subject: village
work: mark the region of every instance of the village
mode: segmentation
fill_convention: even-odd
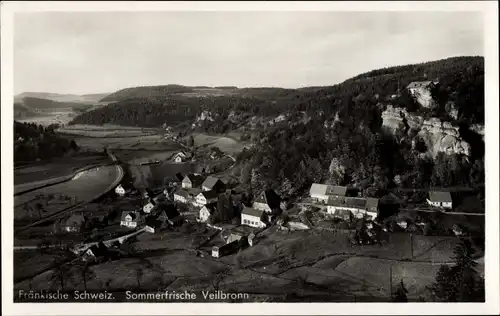
[[[349,235],[354,245],[373,245],[385,242],[381,234],[395,232],[405,232],[426,234],[431,224],[418,216],[412,220],[393,214],[392,221],[381,220],[379,198],[361,196],[361,192],[348,187],[317,183],[312,183],[308,195],[294,201],[286,197],[281,197],[272,189],[264,189],[252,200],[237,186],[230,187],[221,179],[214,175],[191,173],[184,175],[177,173],[174,179],[162,187],[136,189],[130,181],[122,181],[114,190],[116,200],[131,201],[126,209],[119,212],[119,225],[116,229],[122,231],[121,235],[110,239],[101,238],[73,246],[71,250],[85,261],[109,259],[112,249],[118,247],[139,234],[159,234],[188,224],[203,225],[217,232],[207,239],[215,244],[209,253],[197,252],[197,255],[206,255],[218,258],[241,251],[258,243],[259,235],[270,227],[275,227],[277,231],[288,232],[298,230],[326,230],[335,233],[343,232]],[[420,205],[421,211],[433,213],[450,213],[453,209],[453,202],[450,192],[442,191],[430,191],[426,199],[426,205]],[[57,228],[69,234],[81,232],[90,220],[86,214],[76,212],[61,222]],[[182,163],[190,155],[181,150],[171,158],[175,163]],[[453,224],[450,235],[461,236],[467,233],[460,225]],[[211,158],[215,159],[216,151],[211,153]]]

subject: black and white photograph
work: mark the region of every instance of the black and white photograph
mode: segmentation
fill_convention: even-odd
[[[384,303],[385,314],[424,308],[429,313],[498,313],[498,106],[498,3],[486,2],[382,2],[376,3],[320,2],[308,8],[306,2],[257,2],[238,7],[237,2],[225,3],[150,2],[84,3],[29,2],[25,4],[2,2],[2,223],[2,288],[8,290],[6,315],[55,315],[58,302],[70,306],[57,314],[127,313],[173,313],[168,304],[178,302],[175,312],[212,313],[204,303],[215,303],[217,314],[261,313],[266,307],[288,302],[286,309],[274,309],[274,313],[350,313],[362,303]],[[441,310],[425,303],[448,303]],[[134,303],[130,309],[112,303]],[[451,303],[473,303],[467,309]]]

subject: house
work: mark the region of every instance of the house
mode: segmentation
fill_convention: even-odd
[[[108,248],[105,246],[103,242],[99,242],[99,243],[88,248],[82,255],[82,260],[87,261],[89,261],[94,260],[98,258],[107,256],[108,252]]]
[[[172,160],[177,163],[180,163],[186,160],[187,156],[183,151],[177,153],[173,156]]]
[[[201,186],[204,180],[202,176],[199,174],[189,174],[185,176],[182,181],[182,188],[196,188]]]
[[[233,241],[233,242],[220,246],[214,246],[212,249],[212,256],[216,258],[219,258],[226,255],[236,252],[239,248],[240,246],[239,241]]]
[[[175,202],[183,203],[187,203],[189,198],[189,194],[186,190],[180,189],[179,189],[174,193],[173,197]]]
[[[323,184],[313,183],[310,189],[310,196],[312,200],[318,202],[327,203],[330,196],[342,197],[346,196],[347,188],[342,186],[335,186]]]
[[[430,191],[429,193],[429,197],[427,200],[428,204],[435,207],[439,207],[447,209],[452,209],[452,199],[451,194],[450,192],[442,191]]]
[[[199,214],[199,216],[197,220],[200,222],[207,222],[211,215],[214,214],[214,213],[216,209],[216,203],[212,203],[210,204],[205,205],[200,209]]]
[[[205,191],[209,191],[213,190],[219,193],[221,193],[225,191],[226,190],[226,186],[224,182],[217,178],[216,177],[208,176],[202,184],[202,190]]]
[[[244,207],[241,214],[241,224],[244,225],[257,228],[264,228],[267,226],[266,225],[263,221],[263,219],[265,211],[260,209],[256,209],[247,207]]]
[[[83,214],[79,213],[74,213],[67,219],[63,226],[64,226],[63,230],[67,232],[80,232],[87,219]]]
[[[132,187],[131,185],[126,183],[121,183],[123,184],[119,184],[115,189],[115,193],[119,196],[123,196],[132,191]]]
[[[343,209],[335,209],[335,210],[332,215],[333,215],[334,218],[338,218],[343,220],[345,221],[349,221],[352,219],[353,215],[351,211]]]
[[[153,216],[148,216],[145,221],[145,231],[151,233],[156,233],[160,231],[164,226],[164,223]]]
[[[265,211],[267,213],[271,213],[275,210],[280,208],[280,197],[276,194],[274,190],[265,190],[256,198],[252,206],[252,208]]]
[[[336,197],[330,197],[327,203],[327,212],[332,215],[337,213],[338,210],[342,210],[351,212],[354,217],[359,218],[366,216],[374,220],[378,215],[378,199],[374,198],[369,198],[347,197],[342,198]]]
[[[153,197],[154,194],[153,193],[151,189],[147,188],[142,188],[144,189],[140,189],[140,192],[143,198],[147,199],[151,197]]]
[[[142,218],[139,212],[135,211],[124,211],[122,213],[120,225],[123,226],[131,228],[136,228],[142,222]]]
[[[198,206],[203,206],[208,204],[215,203],[218,201],[219,194],[215,191],[203,191],[198,194],[195,198],[193,205]]]
[[[150,201],[146,204],[143,207],[143,209],[144,213],[149,214],[157,205],[157,201],[156,203],[154,199],[150,199]]]
[[[162,206],[162,210],[160,212],[157,217],[157,220],[161,221],[161,222],[169,225],[174,226],[181,224],[183,221],[183,217],[179,213],[176,208],[173,204],[170,204]]]
[[[178,182],[182,182],[184,178],[181,173],[176,173],[176,174],[175,176],[178,181]]]

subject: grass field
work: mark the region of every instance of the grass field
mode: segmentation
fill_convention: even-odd
[[[14,219],[21,219],[36,216],[32,219],[37,220],[37,215],[29,211],[27,208],[37,202],[42,204],[42,216],[47,216],[73,204],[90,199],[107,189],[111,185],[118,175],[115,166],[106,166],[93,169],[81,173],[79,177],[67,182],[43,188],[14,197]],[[63,201],[56,199],[49,200],[49,195],[59,195],[61,194],[71,198],[71,200]]]
[[[247,144],[248,143],[237,140],[236,138],[224,136],[219,136],[197,133],[193,134],[194,142],[195,146],[206,147],[212,147],[214,146],[219,148],[223,152],[229,154],[236,154],[242,151]]]
[[[65,176],[70,175],[77,170],[86,166],[99,164],[110,163],[111,161],[107,155],[103,154],[82,153],[69,157],[54,159],[49,162],[37,163],[31,164],[24,167],[19,167],[14,170],[14,184],[16,185],[42,181]]]

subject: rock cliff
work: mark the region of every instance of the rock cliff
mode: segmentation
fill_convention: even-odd
[[[448,122],[443,122],[437,118],[432,118],[425,120],[420,116],[407,112],[406,109],[398,108],[388,105],[385,111],[381,112],[383,121],[382,125],[385,129],[393,134],[400,133],[398,134],[407,135],[411,132],[415,134],[424,141],[430,155],[434,157],[440,152],[448,154],[462,154],[470,157],[470,145],[461,138],[458,127],[453,126]]]

